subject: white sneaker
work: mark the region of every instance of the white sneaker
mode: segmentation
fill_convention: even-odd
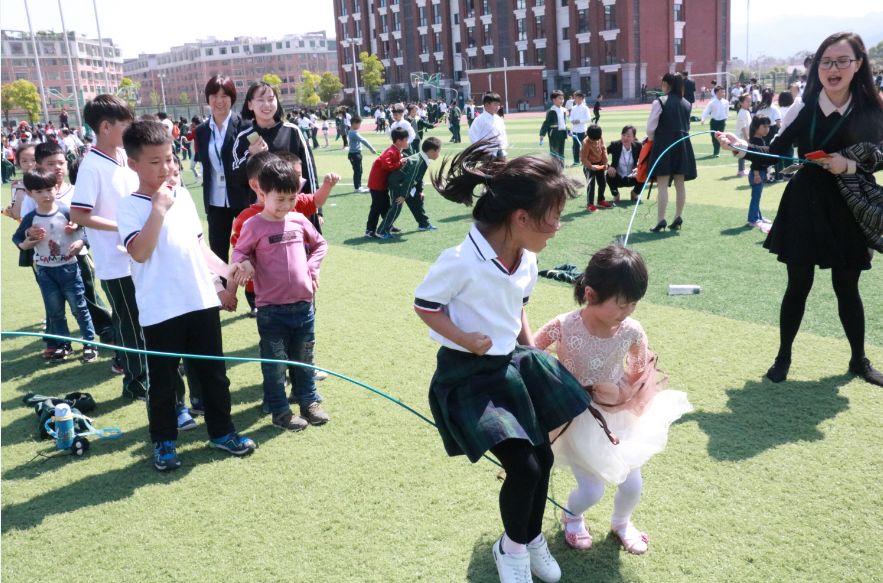
[[[501,547],[502,543],[502,537],[492,546],[492,552],[500,580],[500,583],[532,583],[533,579],[531,575],[531,558],[530,553],[514,554],[504,554]]]
[[[561,569],[554,557],[550,553],[547,542],[544,536],[540,535],[540,542],[527,545],[530,563],[530,571],[545,583],[557,583],[561,577]]]
[[[189,431],[197,428],[197,423],[186,409],[177,414],[177,425],[178,431]]]
[[[369,188],[365,187],[361,187],[357,189],[357,193],[358,192],[362,193],[369,192]]]

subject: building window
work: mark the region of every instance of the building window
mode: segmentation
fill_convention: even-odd
[[[544,6],[545,4],[545,0],[535,0],[535,6],[540,7]]]
[[[515,8],[519,10],[524,10],[526,7],[526,0],[516,0],[516,4]]]
[[[349,13],[347,4],[346,0],[341,0],[340,4],[341,6],[341,16],[347,16]]]
[[[489,45],[493,44],[493,40],[491,34],[491,24],[483,24],[483,40],[485,45]]]
[[[208,48],[206,49],[205,50],[205,56],[212,56],[213,54],[213,50],[212,48]]]
[[[612,30],[617,28],[616,18],[615,7],[614,5],[605,5],[604,8],[604,30]]]
[[[521,18],[516,20],[516,36],[517,40],[522,41],[527,40],[526,28],[525,23],[525,19]]]
[[[570,60],[565,60],[563,61],[562,70],[564,72],[568,72],[570,69]]]
[[[536,25],[536,38],[545,38],[544,20],[544,16],[540,15],[541,16],[537,16],[535,21]]]
[[[546,53],[546,48],[536,48],[536,55],[537,65],[545,65]]]
[[[359,0],[352,0],[353,8],[353,12],[354,14],[360,12],[359,7]]]
[[[589,24],[588,9],[582,9],[578,11],[577,15],[578,27],[578,33],[585,33],[589,32]]]
[[[435,33],[434,34],[434,47],[436,51],[441,52],[443,49],[442,37],[441,33],[437,32]]]
[[[473,48],[476,46],[475,31],[475,26],[467,27],[467,48]]]
[[[227,48],[225,47],[220,47],[219,50],[219,54],[223,55],[227,54]]]
[[[482,14],[490,14],[490,1],[488,0],[482,0]]]
[[[354,37],[359,39],[362,35],[361,34],[361,25],[360,21],[354,21]],[[303,46],[303,43],[301,43],[301,46]]]
[[[17,55],[19,56],[24,55],[24,47],[22,43],[11,43],[9,44],[12,55]]]
[[[400,20],[399,13],[397,12],[393,14],[393,31],[400,32],[401,29],[400,24]]]
[[[561,4],[560,2],[561,7],[567,7],[568,5],[568,0],[561,0]]]
[[[388,32],[388,28],[387,15],[383,14],[385,15],[381,15],[380,19],[381,29],[381,33],[386,33]]]
[[[684,48],[684,38],[675,38],[674,42],[675,54],[677,56],[681,56],[685,55]]]
[[[605,47],[605,61],[607,65],[616,64],[618,61],[616,50],[616,41],[605,41],[604,45]]]
[[[427,35],[423,34],[422,33],[419,37],[420,49],[420,53],[429,53],[428,48]]]
[[[459,13],[455,13],[454,16],[454,25],[459,25],[460,20],[459,17]]]
[[[427,26],[426,6],[422,6],[418,8],[418,26]]]
[[[684,6],[683,4],[675,3],[674,6],[674,20],[676,21],[685,22]]]
[[[231,52],[232,54],[236,54],[239,53],[240,49],[240,47],[238,46],[234,46],[232,47],[231,48]]]
[[[283,47],[281,40],[280,42],[276,42],[276,49],[282,49]]]
[[[563,27],[562,30],[562,40],[568,40],[569,38],[569,27]]]
[[[433,24],[438,25],[442,25],[442,12],[441,3],[435,6],[433,13]]]
[[[582,44],[580,47],[580,67],[587,67],[591,66],[590,49],[589,44]]]
[[[475,0],[466,0],[465,2],[466,14],[466,18],[473,18],[474,16],[475,8],[474,4]]]

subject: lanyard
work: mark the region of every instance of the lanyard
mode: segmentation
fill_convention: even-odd
[[[834,126],[827,134],[821,143],[816,148],[815,143],[815,139],[817,116],[817,112],[813,112],[810,127],[810,146],[811,150],[822,150],[832,136],[837,132],[847,117],[852,111],[853,108],[852,103],[845,113],[841,117]]]

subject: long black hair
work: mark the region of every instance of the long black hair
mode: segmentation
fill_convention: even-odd
[[[580,183],[566,176],[560,163],[550,157],[534,155],[526,155],[507,160],[488,154],[498,146],[493,139],[485,139],[471,145],[451,159],[445,158],[439,170],[432,178],[432,183],[441,195],[448,200],[468,206],[474,205],[473,217],[476,221],[493,226],[503,225],[516,210],[523,209],[537,223],[544,221],[551,210],[560,210],[567,200],[579,196],[581,188]]]
[[[662,77],[662,81],[668,85],[670,89],[670,94],[674,94],[680,97],[683,97],[683,78],[680,74],[668,73]]]
[[[819,78],[819,62],[825,50],[830,46],[844,40],[848,42],[852,48],[855,58],[861,60],[861,65],[855,73],[850,85],[850,91],[856,111],[865,115],[870,122],[876,124],[878,135],[883,131],[883,101],[875,84],[865,45],[861,37],[853,32],[839,32],[831,35],[822,42],[816,52],[807,75],[807,80],[803,95],[803,101],[809,103],[816,103],[823,87]]]
[[[630,302],[639,301],[646,293],[649,279],[647,267],[640,254],[619,244],[611,244],[595,253],[591,258],[585,270],[574,282],[574,298],[580,306],[586,303],[585,291],[588,286],[595,292],[594,303],[602,303],[611,297],[618,297]]]
[[[255,120],[255,113],[249,107],[249,102],[254,99],[257,93],[266,94],[267,90],[275,96],[277,103],[277,108],[274,114],[274,121],[278,123],[282,120],[284,112],[280,97],[276,88],[269,84],[263,81],[259,81],[250,86],[246,94],[241,111],[241,118],[248,120]]]

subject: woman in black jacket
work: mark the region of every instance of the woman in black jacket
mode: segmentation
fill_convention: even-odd
[[[233,147],[237,135],[250,126],[250,122],[243,120],[240,115],[232,111],[237,95],[233,80],[228,77],[218,75],[210,78],[205,87],[206,100],[211,109],[211,117],[196,128],[196,151],[203,168],[203,200],[209,229],[209,245],[213,252],[226,262],[229,258],[229,250],[232,222],[237,215],[254,201],[254,195],[247,187],[233,180]]]

